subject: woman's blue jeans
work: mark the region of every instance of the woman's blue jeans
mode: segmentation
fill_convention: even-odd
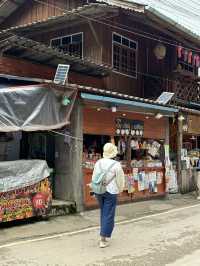
[[[95,195],[99,203],[100,209],[100,227],[101,225],[100,235],[103,237],[111,237],[111,236],[114,226],[115,213],[117,202],[117,195],[115,194],[111,194],[107,192],[103,194],[97,194]]]

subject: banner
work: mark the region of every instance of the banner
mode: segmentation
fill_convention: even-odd
[[[26,187],[7,192],[0,193],[0,222],[6,222],[33,217],[34,216],[46,216],[48,213],[51,207],[52,198],[52,194],[50,184],[48,178],[45,179],[31,186]]]

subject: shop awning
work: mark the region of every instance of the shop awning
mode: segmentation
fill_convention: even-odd
[[[129,100],[117,98],[105,96],[92,94],[86,93],[81,93],[81,97],[85,100],[89,102],[93,101],[94,102],[100,102],[109,105],[113,106],[114,105],[120,107],[127,107],[129,111],[134,111],[156,113],[160,113],[165,116],[174,116],[174,113],[178,113],[179,109],[171,107],[158,104],[155,103],[157,102],[151,103],[154,101],[150,101],[143,99],[145,101],[141,101]]]
[[[0,89],[0,132],[25,131],[31,131],[50,130],[57,129],[69,124],[69,120],[70,114],[72,110],[74,101],[76,96],[76,90],[56,91],[53,86],[49,87],[42,85],[34,85],[3,88]],[[63,104],[63,98],[65,98],[65,102]]]

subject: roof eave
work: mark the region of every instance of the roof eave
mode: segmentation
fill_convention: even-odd
[[[174,27],[182,33],[187,38],[189,37],[191,42],[191,37],[193,42],[199,45],[200,40],[200,36],[199,36],[188,29],[180,24],[177,23],[173,20],[166,16],[162,14],[158,11],[155,9],[151,7],[147,7],[145,13],[146,11],[147,16],[151,17],[152,19],[155,16],[160,19],[164,21],[169,24],[169,25]]]
[[[97,2],[101,2],[106,3],[109,5],[119,7],[124,9],[128,9],[133,11],[138,12],[144,13],[145,9],[145,5],[137,3],[133,3],[133,2],[128,0],[124,0],[122,4],[122,1],[120,0],[97,0]]]

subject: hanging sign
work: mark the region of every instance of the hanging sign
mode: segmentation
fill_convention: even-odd
[[[139,120],[132,120],[121,118],[117,118],[116,121],[116,134],[122,136],[127,136],[142,137],[144,134],[144,122]]]
[[[178,59],[192,65],[196,67],[200,67],[200,57],[199,55],[194,53],[191,51],[184,48],[180,46],[179,45],[177,49]]]

